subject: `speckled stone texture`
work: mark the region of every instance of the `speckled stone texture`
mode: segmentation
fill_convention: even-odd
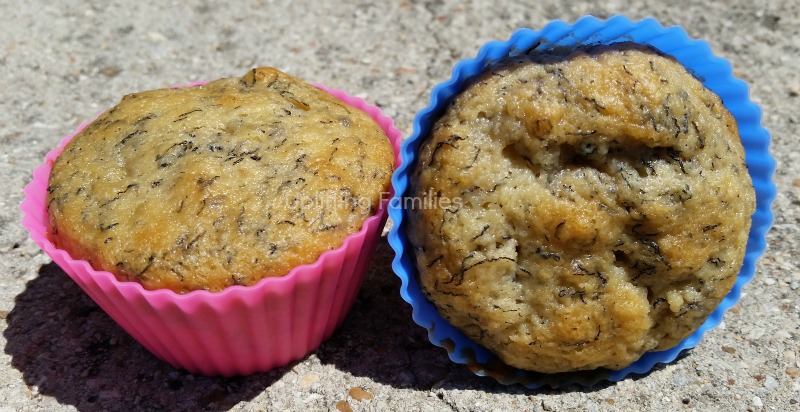
[[[287,410],[411,410],[457,411],[680,410],[800,410],[800,263],[795,257],[800,245],[800,155],[798,133],[800,90],[799,4],[793,0],[585,2],[540,0],[524,5],[492,1],[368,2],[254,1],[240,2],[0,1],[0,222],[0,369],[0,412],[23,410],[227,410],[256,411]],[[82,121],[115,104],[124,93],[235,75],[258,65],[271,65],[309,81],[348,91],[380,106],[408,136],[414,113],[426,104],[431,87],[447,78],[455,60],[474,56],[482,42],[507,38],[516,27],[540,28],[553,18],[572,22],[585,13],[605,17],[621,12],[634,19],[653,16],[666,25],[681,24],[690,35],[707,40],[718,54],[732,61],[736,75],[750,83],[752,98],[763,107],[765,126],[772,131],[772,150],[778,161],[775,225],[768,236],[769,246],[739,304],[725,316],[724,324],[706,335],[699,346],[672,364],[659,366],[647,375],[591,388],[573,387],[533,391],[474,376],[466,367],[451,364],[443,350],[430,344],[398,294],[399,282],[389,268],[393,252],[381,242],[364,286],[345,324],[318,351],[287,367],[254,376],[228,379],[189,375],[154,358],[104,314],[82,291],[30,241],[19,223],[23,187],[48,150]]]

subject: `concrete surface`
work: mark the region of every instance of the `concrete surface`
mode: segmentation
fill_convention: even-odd
[[[661,1],[604,1],[605,5],[588,5],[566,0],[536,0],[525,5],[499,1],[354,2],[200,1],[0,1],[0,307],[0,410],[244,410],[434,411],[701,410],[799,410],[800,273],[795,252],[800,249],[800,158],[798,134],[800,5],[795,0]],[[484,41],[507,38],[515,27],[539,28],[552,19],[571,21],[586,13],[605,18],[620,11],[635,19],[653,15],[665,24],[682,24],[692,36],[707,39],[718,54],[732,61],[736,74],[750,83],[753,98],[764,109],[764,122],[773,134],[773,151],[779,162],[775,225],[769,235],[769,247],[739,305],[689,354],[646,375],[596,387],[533,391],[500,385],[449,362],[444,351],[429,344],[422,330],[411,321],[409,307],[398,297],[399,282],[390,271],[391,250],[382,243],[361,294],[344,326],[315,353],[288,367],[255,376],[228,379],[193,376],[158,361],[121,330],[30,241],[19,223],[22,189],[46,152],[81,121],[112,105],[125,93],[204,79],[241,75],[255,65],[273,65],[300,77],[351,92],[381,106],[407,136],[414,113],[426,104],[430,87],[447,78],[455,60],[473,56]]]

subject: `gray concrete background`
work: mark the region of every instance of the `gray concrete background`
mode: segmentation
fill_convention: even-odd
[[[563,0],[536,0],[524,5],[498,1],[355,2],[199,1],[0,1],[0,304],[0,411],[23,410],[340,410],[464,411],[671,410],[799,410],[800,273],[795,253],[800,247],[800,158],[798,134],[800,7],[796,0],[660,1],[604,1],[604,7]],[[256,65],[272,65],[306,79],[351,92],[379,105],[408,136],[414,113],[426,104],[431,86],[446,79],[455,60],[473,56],[484,41],[507,38],[517,26],[540,28],[551,19],[573,21],[584,13],[604,17],[621,12],[637,19],[653,15],[666,25],[681,24],[692,36],[708,40],[716,53],[732,61],[736,75],[750,83],[752,98],[762,106],[778,163],[775,225],[768,237],[769,247],[739,305],[689,354],[646,375],[592,388],[570,387],[557,391],[505,387],[450,363],[444,351],[429,344],[422,330],[411,321],[409,307],[398,297],[399,282],[390,270],[391,250],[382,242],[358,300],[343,327],[315,353],[290,366],[259,375],[230,379],[194,376],[161,363],[129,337],[87,298],[30,240],[19,223],[22,189],[46,152],[81,121],[116,103],[123,94],[198,80],[241,75]]]

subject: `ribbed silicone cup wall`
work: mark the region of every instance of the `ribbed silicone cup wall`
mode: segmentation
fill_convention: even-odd
[[[546,385],[553,387],[571,383],[590,385],[602,380],[618,381],[633,373],[640,374],[650,371],[655,364],[672,362],[682,351],[696,346],[705,333],[719,324],[725,311],[738,301],[742,288],[754,275],[755,262],[766,248],[765,234],[774,219],[769,206],[777,193],[771,178],[776,165],[768,150],[770,135],[761,125],[761,111],[749,98],[746,84],[733,76],[731,65],[725,60],[715,56],[706,41],[691,39],[681,27],[665,28],[652,18],[634,22],[623,16],[616,16],[604,21],[587,15],[571,24],[555,20],[538,31],[525,28],[517,30],[507,41],[489,41],[479,51],[477,57],[460,61],[454,66],[451,78],[433,88],[429,105],[416,114],[413,132],[401,148],[402,163],[393,176],[394,195],[389,206],[389,215],[395,224],[389,234],[389,242],[396,254],[392,267],[402,283],[400,292],[403,299],[413,306],[413,320],[427,330],[430,342],[446,349],[452,362],[468,365],[476,374],[492,376],[504,384],[518,383],[530,388]],[[733,288],[704,324],[691,335],[669,350],[647,353],[633,364],[619,371],[602,370],[547,375],[512,368],[504,364],[485,348],[472,341],[442,318],[420,290],[411,247],[405,232],[407,224],[401,200],[407,193],[410,172],[415,164],[417,151],[443,110],[472,77],[503,58],[527,53],[595,45],[610,44],[619,42],[632,42],[651,46],[677,59],[707,87],[721,97],[725,105],[737,121],[746,153],[746,162],[757,194],[757,209],[753,216],[743,265]]]
[[[168,290],[146,290],[137,282],[120,282],[109,272],[94,270],[86,261],[74,259],[63,250],[56,248],[47,236],[49,218],[46,209],[46,190],[53,163],[68,142],[89,123],[81,124],[75,133],[63,139],[58,148],[48,153],[44,164],[34,171],[33,180],[24,190],[25,198],[20,207],[24,214],[23,223],[36,243],[107,313],[141,344],[159,358],[178,368],[210,375],[243,375],[270,370],[300,359],[318,347],[342,323],[358,292],[385,223],[387,199],[382,202],[375,214],[367,218],[360,230],[346,238],[340,247],[322,254],[315,263],[296,267],[283,277],[267,278],[252,286],[232,286],[215,293],[200,290],[181,295]],[[390,118],[382,115],[379,109],[343,92],[316,85],[339,99],[371,116],[385,132],[395,151],[395,166],[399,164],[399,148],[402,137]],[[204,82],[195,82],[185,87],[200,85]]]

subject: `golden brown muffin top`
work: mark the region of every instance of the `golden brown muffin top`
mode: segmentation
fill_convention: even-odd
[[[621,369],[648,351],[671,348],[701,325],[731,288],[742,263],[755,199],[735,121],[718,98],[674,60],[645,49],[623,47],[575,53],[567,57],[521,58],[491,69],[462,92],[445,112],[422,147],[412,178],[412,197],[435,199],[410,211],[409,237],[416,250],[416,261],[423,290],[443,317],[512,366],[546,373],[603,367]]]
[[[384,132],[369,116],[305,82],[272,68],[257,68],[240,78],[219,79],[202,86],[156,90],[131,94],[76,135],[56,161],[51,172],[47,202],[53,242],[76,258],[87,260],[95,269],[110,271],[123,280],[136,280],[148,289],[166,288],[180,293],[197,289],[217,291],[231,285],[252,285],[264,277],[281,276],[297,265],[314,262],[322,252],[339,247],[345,237],[359,230],[364,220],[377,209],[383,192],[387,192],[394,161],[393,150]]]

